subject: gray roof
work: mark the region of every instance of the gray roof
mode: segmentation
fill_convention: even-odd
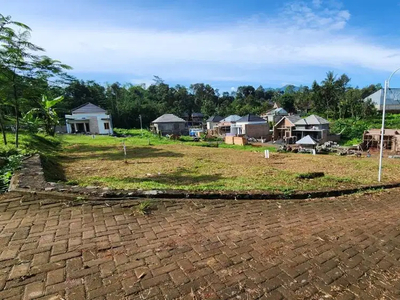
[[[296,142],[296,144],[303,145],[316,145],[319,143],[313,139],[310,135],[308,135],[304,137],[303,138]]]
[[[224,117],[218,116],[212,116],[206,121],[209,122],[220,122],[223,118]]]
[[[286,116],[284,117],[290,121],[290,122],[294,124],[298,121],[301,120],[301,117],[297,115],[293,115],[289,116]]]
[[[281,108],[278,108],[271,110],[267,112],[267,115],[279,115],[283,116],[288,115],[288,113],[285,109]]]
[[[390,88],[387,90],[386,105],[387,105],[386,109],[389,110],[393,109],[395,110],[399,110],[400,104],[400,88]],[[384,91],[384,89],[381,89],[370,95],[363,100],[366,100],[371,99],[372,103],[380,110],[383,108],[379,107],[383,105]]]
[[[152,123],[185,123],[186,121],[181,118],[180,118],[173,114],[165,114],[161,116],[153,121]]]
[[[266,122],[266,120],[256,115],[252,114],[247,114],[249,115],[244,116],[235,122],[238,122],[236,123],[243,122]]]
[[[235,122],[241,118],[240,116],[236,115],[231,115],[227,117],[220,121],[223,122]]]
[[[295,124],[296,125],[317,125],[330,124],[328,123],[330,122],[325,119],[316,115],[311,115],[303,119],[298,120]]]
[[[96,113],[106,113],[106,110],[103,109],[89,102],[88,102],[72,110],[72,113],[75,114]]]

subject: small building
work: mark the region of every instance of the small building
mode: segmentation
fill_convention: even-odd
[[[315,148],[318,144],[318,142],[309,135],[308,135],[304,137],[303,138],[296,142],[296,144],[303,148],[308,149],[315,149]]]
[[[299,120],[295,124],[295,128],[292,132],[298,141],[309,134],[313,139],[318,141],[321,143],[328,141],[339,141],[341,136],[335,135],[331,135],[330,132],[329,121],[323,118],[316,115],[311,115],[307,117]]]
[[[281,120],[284,116],[288,116],[289,115],[287,111],[284,109],[279,107],[271,110],[260,116],[263,118],[269,123],[275,124]]]
[[[256,115],[250,114],[244,116],[231,125],[231,134],[240,135],[245,135],[252,138],[264,138],[268,140],[270,135],[269,130],[269,125],[266,120]]]
[[[113,129],[111,116],[107,114],[106,110],[103,109],[91,103],[87,103],[72,110],[71,115],[65,115],[67,133],[77,133],[100,134],[113,134]]]
[[[203,127],[204,115],[201,113],[195,112],[190,115],[188,113],[184,113],[182,116],[182,120],[183,118],[187,123],[188,127],[204,128]]]
[[[218,124],[215,129],[216,129],[218,135],[223,135],[232,133],[231,132],[231,126],[236,123],[236,121],[240,119],[241,117],[237,115],[231,115],[221,120]]]
[[[383,149],[395,152],[400,152],[400,130],[396,129],[385,129],[384,134]],[[363,149],[373,149],[375,148],[379,150],[381,142],[381,129],[371,129],[364,132],[363,137]]]
[[[187,124],[185,120],[176,116],[177,115],[169,114],[165,114],[151,122],[151,130],[155,133],[163,135],[171,134],[180,135],[187,135],[188,133],[188,129]]]
[[[396,113],[400,113],[400,88],[391,88],[387,90],[386,105],[386,112]],[[378,111],[383,111],[384,89],[381,89],[365,98],[364,101],[370,99]]]
[[[296,138],[293,134],[293,130],[295,129],[295,123],[300,120],[301,120],[301,117],[296,115],[292,115],[290,116],[286,116],[284,117],[275,124],[273,128],[273,139],[276,141],[281,140],[285,140],[289,143],[295,142]]]
[[[224,117],[219,116],[215,115],[217,116],[212,116],[208,119],[207,120],[207,130],[211,130],[214,129],[223,118]]]

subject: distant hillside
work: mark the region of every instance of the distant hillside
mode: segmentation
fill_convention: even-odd
[[[266,90],[270,90],[275,91],[282,93],[285,92],[288,87],[293,86],[293,90],[296,92],[300,90],[300,87],[291,85],[286,85],[280,88],[266,88]]]

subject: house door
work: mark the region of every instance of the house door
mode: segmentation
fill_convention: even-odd
[[[90,130],[89,123],[85,123],[86,128],[86,132],[90,132]]]
[[[77,132],[82,133],[80,132],[85,132],[84,123],[78,123],[76,124]]]

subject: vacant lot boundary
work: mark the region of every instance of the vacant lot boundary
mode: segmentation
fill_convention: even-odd
[[[305,199],[334,197],[369,191],[395,188],[400,187],[400,182],[386,184],[370,185],[365,185],[355,188],[339,189],[335,189],[324,191],[301,191],[299,192],[291,190],[284,192],[275,193],[229,192],[199,192],[176,190],[109,190],[108,188],[92,187],[71,186],[61,183],[56,183],[46,182],[40,156],[35,155],[23,161],[21,169],[17,171],[11,181],[9,192],[27,194],[53,195],[55,197],[77,199],[97,199],[113,200],[143,198],[174,199],[202,199],[243,200],[248,199],[257,200],[280,199]]]

